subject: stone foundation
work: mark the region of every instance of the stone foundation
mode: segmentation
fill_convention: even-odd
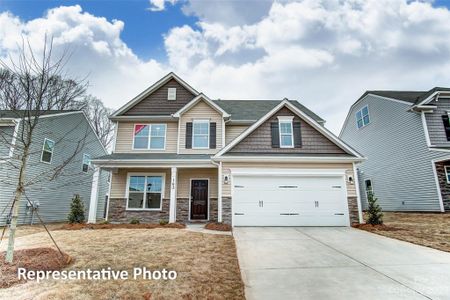
[[[359,217],[358,208],[357,197],[348,197],[348,206],[349,210],[350,224],[357,223],[359,223]]]
[[[223,223],[232,225],[231,224],[232,222],[232,216],[231,201],[231,197],[222,197],[222,219]]]
[[[161,211],[140,211],[126,210],[126,198],[111,198],[109,204],[108,220],[111,222],[128,223],[133,219],[138,219],[142,223],[158,223],[162,220],[169,221],[169,199],[163,199]]]

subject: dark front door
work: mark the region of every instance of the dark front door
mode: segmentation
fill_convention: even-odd
[[[192,180],[191,187],[191,220],[206,220],[208,217],[207,210],[208,212],[208,180]]]

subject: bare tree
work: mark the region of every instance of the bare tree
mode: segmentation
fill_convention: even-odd
[[[14,162],[9,162],[18,172],[15,185],[15,191],[11,206],[11,219],[6,259],[7,263],[13,261],[15,235],[18,219],[20,202],[28,186],[44,177],[54,179],[60,174],[62,169],[71,161],[82,148],[84,140],[78,141],[73,154],[69,155],[60,165],[54,167],[50,170],[52,174],[48,176],[39,175],[32,179],[27,178],[27,166],[30,157],[33,153],[32,142],[41,117],[49,113],[53,110],[64,109],[78,106],[85,96],[86,84],[83,80],[70,79],[65,72],[65,65],[67,61],[67,51],[57,58],[53,57],[53,40],[46,37],[42,53],[38,56],[33,50],[29,42],[23,42],[20,49],[20,53],[18,57],[7,62],[0,60],[0,65],[3,69],[0,73],[0,107],[9,109],[16,114],[15,118],[20,120],[19,132],[15,132],[14,151]],[[4,142],[11,141],[10,137],[3,135]]]

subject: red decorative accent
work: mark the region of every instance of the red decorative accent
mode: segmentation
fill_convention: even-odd
[[[142,131],[146,126],[147,125],[135,125],[134,132],[135,136],[136,135]]]

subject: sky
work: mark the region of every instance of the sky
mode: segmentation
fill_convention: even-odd
[[[38,55],[42,50],[44,35],[53,36],[55,53],[68,48],[72,54],[66,67],[70,76],[89,79],[89,93],[98,97],[109,107],[118,108],[170,71],[175,72],[196,89],[215,99],[297,99],[327,121],[326,126],[337,134],[351,105],[367,90],[383,89],[390,90],[428,90],[435,86],[450,86],[450,1],[364,0],[246,0],[242,1],[194,0],[93,0],[64,1],[22,0],[0,0],[0,59],[14,58],[23,37],[29,40]]]

